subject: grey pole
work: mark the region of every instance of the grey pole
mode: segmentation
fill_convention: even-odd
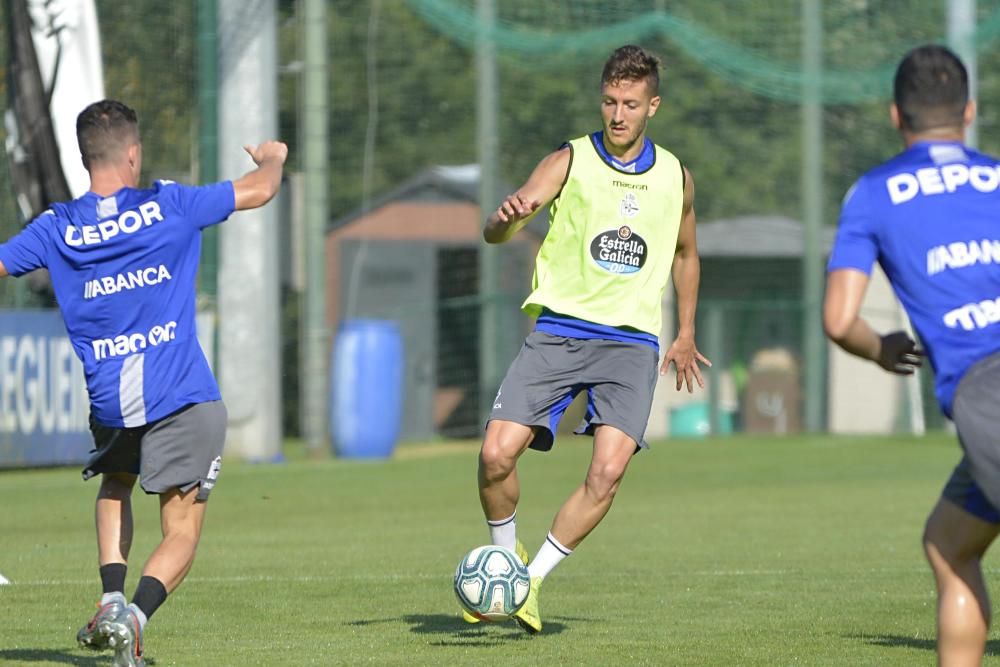
[[[203,184],[219,181],[218,166],[219,151],[218,138],[218,123],[219,119],[218,100],[219,87],[218,82],[218,12],[216,0],[200,0],[197,5],[198,141],[198,181]],[[202,247],[198,286],[197,317],[198,337],[208,361],[213,370],[217,368],[218,352],[217,348],[218,244],[218,226],[213,226],[202,230]]]
[[[197,52],[198,63],[199,145],[199,181],[204,184],[218,180],[218,48],[218,16],[216,0],[200,0],[197,4],[198,47]],[[209,227],[203,231],[200,276],[200,293],[209,300],[213,309],[217,294],[218,232],[216,227]]]
[[[724,368],[726,361],[723,354],[724,344],[724,330],[725,314],[723,306],[719,304],[708,304],[705,312],[707,335],[705,340],[707,356],[720,368]],[[711,376],[708,380],[709,416],[710,434],[719,436],[722,432],[722,415],[720,407],[721,389],[717,376]]]
[[[476,4],[479,33],[476,43],[477,85],[477,149],[480,172],[479,200],[482,219],[498,204],[496,170],[498,147],[498,115],[497,111],[499,78],[497,69],[495,35],[496,10],[494,0],[477,0]],[[515,324],[502,322],[499,294],[501,251],[499,247],[481,242],[479,256],[480,341],[479,368],[480,415],[483,420],[487,419],[496,392],[502,379],[501,368],[502,327]]]
[[[327,171],[328,119],[327,15],[325,0],[304,0],[302,31],[303,35],[304,65],[302,85],[302,124],[301,141],[305,182],[305,246],[306,280],[303,305],[303,326],[304,352],[301,363],[303,414],[303,433],[310,453],[317,456],[329,450],[329,406],[328,367],[330,339],[326,318],[325,232],[328,215],[328,175]]]
[[[219,278],[218,282],[219,350],[218,373],[223,396],[229,412],[228,451],[248,460],[269,461],[281,454],[281,393],[279,332],[278,210],[275,201],[260,209],[236,213],[219,230]],[[225,178],[237,178],[255,166],[242,147],[277,137],[277,34],[275,0],[219,0],[219,43],[220,175]]]
[[[968,72],[970,97],[976,100],[978,91],[977,54],[975,39],[976,11],[976,0],[946,0],[947,39],[950,46],[962,60]],[[972,123],[966,130],[966,144],[971,147],[977,147],[977,120]]]
[[[802,121],[802,183],[804,239],[802,263],[803,315],[803,353],[805,425],[807,432],[817,432],[823,428],[823,401],[826,393],[824,380],[825,370],[824,337],[821,324],[822,313],[821,302],[824,275],[822,250],[819,242],[823,216],[822,41],[822,0],[802,0],[803,39],[802,54],[803,68]]]

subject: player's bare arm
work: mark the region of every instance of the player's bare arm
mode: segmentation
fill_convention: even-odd
[[[829,338],[848,353],[874,362],[889,372],[902,375],[911,375],[922,363],[923,352],[917,348],[915,341],[905,332],[897,331],[880,337],[860,315],[860,310],[869,280],[868,274],[855,269],[838,269],[829,273],[823,316],[825,330]]]
[[[487,243],[504,243],[514,236],[542,207],[554,199],[559,193],[566,178],[570,164],[571,152],[568,147],[556,151],[543,158],[533,171],[526,183],[514,193],[506,197],[488,219],[484,231],[484,238]]]
[[[703,389],[704,383],[698,363],[711,367],[712,363],[698,351],[695,344],[695,317],[700,276],[700,261],[697,250],[696,233],[696,219],[694,206],[695,190],[692,176],[685,167],[684,201],[681,221],[672,269],[672,276],[677,299],[678,321],[678,335],[665,354],[660,370],[660,375],[665,375],[672,362],[676,369],[676,388],[678,392],[685,384],[689,393],[693,393],[695,383]]]
[[[0,278],[5,277],[9,275],[5,267],[1,261],[0,263]]]
[[[235,210],[244,210],[257,208],[269,202],[277,193],[280,187],[284,164],[288,150],[286,145],[279,141],[267,141],[257,146],[246,145],[244,149],[250,156],[258,167],[234,182],[235,202]]]

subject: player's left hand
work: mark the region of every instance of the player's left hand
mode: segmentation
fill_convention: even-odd
[[[693,337],[677,337],[667,351],[659,370],[660,375],[667,375],[670,363],[674,364],[676,371],[676,389],[680,391],[685,382],[689,393],[693,393],[695,381],[703,389],[705,385],[698,363],[711,367],[712,363],[697,350]]]
[[[881,336],[879,355],[876,363],[884,369],[897,375],[912,375],[922,364],[924,352],[918,348],[916,343],[905,331],[897,331]]]

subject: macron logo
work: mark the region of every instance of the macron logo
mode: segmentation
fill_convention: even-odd
[[[117,357],[136,353],[150,346],[154,347],[171,341],[175,339],[177,324],[174,320],[164,325],[155,325],[147,334],[141,333],[124,334],[111,338],[93,340],[92,345],[96,361],[100,361],[108,357]]]
[[[64,238],[67,245],[74,247],[96,245],[104,242],[119,234],[132,234],[143,228],[164,220],[157,201],[149,201],[140,205],[138,211],[132,210],[126,211],[116,219],[105,220],[95,225],[85,225],[79,228],[71,225],[66,228]]]

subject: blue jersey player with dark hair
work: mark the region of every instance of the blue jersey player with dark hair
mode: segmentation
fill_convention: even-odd
[[[147,620],[181,582],[192,565],[201,530],[206,502],[220,470],[227,418],[215,380],[197,340],[195,328],[195,284],[202,229],[226,220],[235,210],[258,208],[271,200],[279,188],[288,147],[273,140],[245,149],[258,167],[241,178],[197,188],[160,180],[147,190],[138,188],[143,155],[135,111],[118,101],[106,100],[89,105],[77,118],[77,136],[83,162],[90,175],[90,191],[74,201],[55,204],[0,247],[0,276],[19,276],[39,268],[47,268],[73,348],[83,364],[91,406],[90,423],[96,447],[84,470],[84,479],[102,474],[95,510],[100,575],[104,592],[96,615],[77,633],[80,644],[93,649],[114,648],[116,666],[143,666],[142,634]],[[159,496],[163,539],[146,562],[130,605],[123,594],[133,530],[130,496],[137,477],[144,491]]]
[[[828,336],[845,350],[897,374],[912,375],[925,351],[935,372],[937,398],[944,413],[954,421],[964,454],[926,523],[923,543],[938,586],[938,653],[940,665],[980,665],[990,622],[990,606],[980,561],[1000,530],[1000,315],[1000,160],[965,146],[965,129],[975,116],[975,103],[969,99],[967,72],[955,54],[942,46],[917,47],[904,58],[896,72],[890,116],[907,147],[902,153],[863,175],[846,195],[829,267],[823,319]],[[922,351],[905,332],[877,335],[858,314],[874,262],[880,263],[922,342]]]

